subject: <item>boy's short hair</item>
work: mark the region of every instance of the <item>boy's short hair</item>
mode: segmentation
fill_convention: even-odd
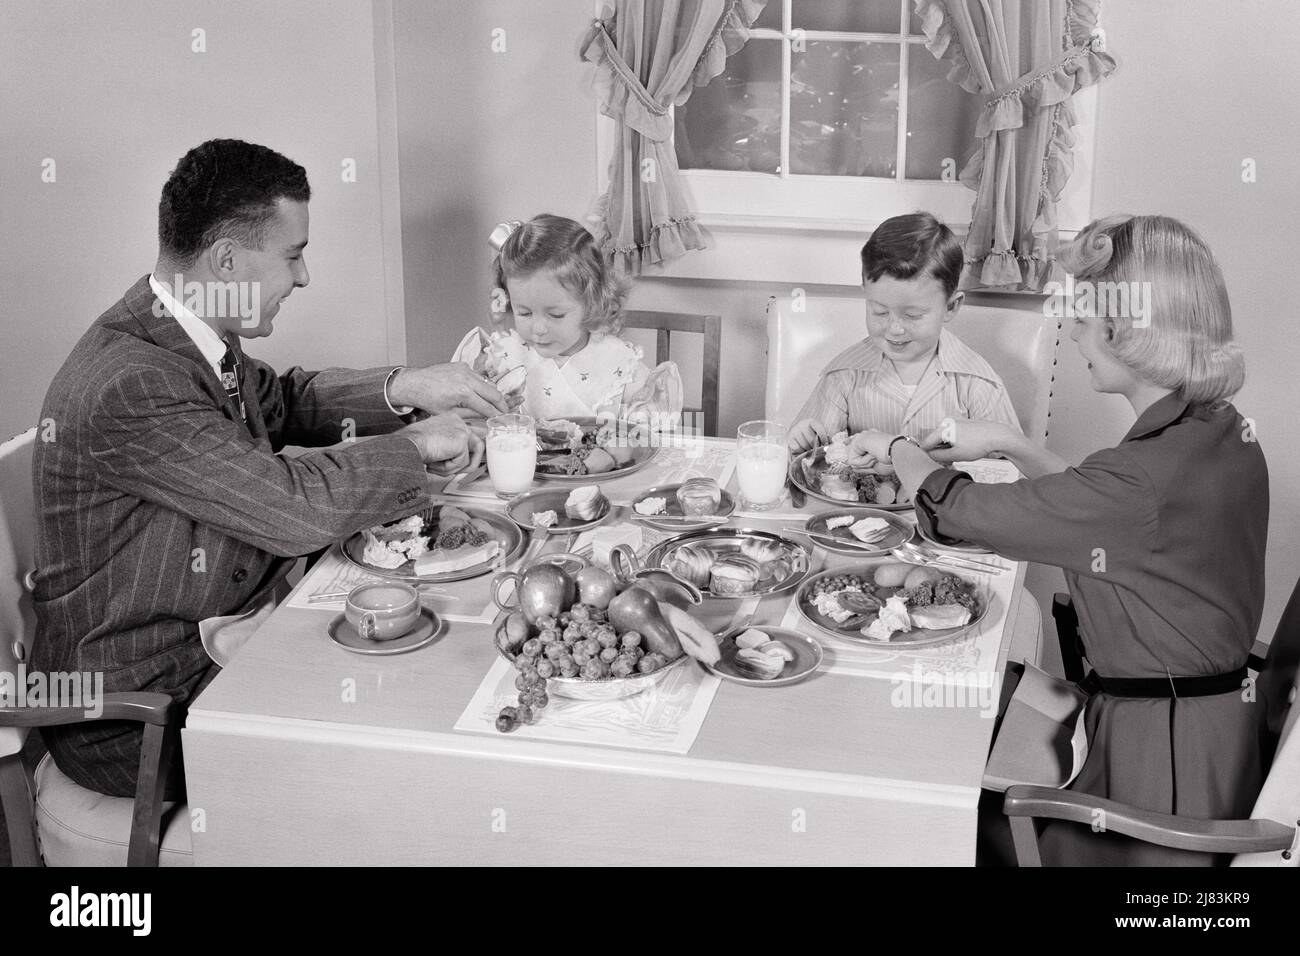
[[[944,289],[946,299],[950,299],[957,290],[964,264],[964,254],[960,243],[950,229],[930,213],[919,212],[890,218],[875,229],[861,250],[862,282],[875,281],[885,275],[904,280],[920,276],[929,276],[939,281]]]
[[[1195,232],[1177,219],[1156,215],[1115,215],[1092,221],[1060,255],[1061,264],[1077,279],[1129,289],[1142,283],[1149,311],[1138,324],[1123,308],[1104,316],[1113,333],[1106,347],[1116,359],[1153,384],[1174,390],[1186,402],[1213,405],[1227,400],[1242,388],[1245,378],[1244,356],[1233,338],[1231,310],[1222,272],[1207,244]],[[1097,295],[1098,303],[1111,298]]]

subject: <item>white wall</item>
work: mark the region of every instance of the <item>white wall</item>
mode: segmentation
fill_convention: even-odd
[[[591,0],[460,0],[394,0],[397,98],[408,359],[415,364],[446,361],[463,332],[487,318],[491,291],[489,233],[497,222],[550,212],[581,220],[595,193],[595,115],[577,51],[579,37],[592,18]],[[504,51],[493,51],[495,30],[503,31]]]
[[[1247,359],[1247,384],[1235,403],[1243,415],[1253,418],[1270,469],[1271,507],[1266,610],[1262,636],[1268,639],[1300,573],[1300,427],[1296,423],[1300,395],[1300,345],[1294,289],[1296,228],[1300,220],[1300,192],[1294,175],[1300,105],[1300,76],[1294,66],[1294,38],[1300,34],[1300,4],[1253,0],[1229,4],[1200,0],[1145,0],[1141,3],[1106,3],[1102,9],[1109,42],[1121,60],[1121,70],[1102,86],[1094,201],[1098,214],[1124,211],[1167,214],[1183,220],[1200,232],[1219,258],[1231,299],[1236,333]],[[1257,182],[1242,182],[1242,160],[1256,160]],[[1086,394],[1070,398],[1079,409],[1087,406]],[[1088,433],[1086,420],[1075,423],[1080,433]]]
[[[278,317],[273,337],[251,344],[249,352],[278,366],[375,365],[403,353],[401,315],[395,316],[391,333],[386,298],[375,58],[370,2],[158,0],[100,3],[59,0],[5,0],[0,9],[0,299],[6,307],[0,321],[0,437],[34,424],[47,383],[83,330],[156,262],[156,206],[166,176],[187,149],[211,137],[235,137],[268,145],[306,166],[313,189],[309,288],[294,295]],[[356,159],[357,183],[342,182],[343,159]],[[191,52],[194,29],[205,29],[207,53]],[[42,160],[54,159],[57,181],[42,183]]]

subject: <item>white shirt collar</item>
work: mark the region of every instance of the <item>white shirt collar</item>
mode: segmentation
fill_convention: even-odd
[[[227,344],[213,329],[201,320],[181,302],[173,296],[171,291],[151,274],[149,278],[149,284],[154,294],[185,331],[218,377],[220,379],[220,364],[227,350]]]

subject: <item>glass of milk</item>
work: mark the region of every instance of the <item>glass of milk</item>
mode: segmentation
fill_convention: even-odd
[[[529,489],[533,481],[537,457],[535,420],[529,416],[515,413],[496,416],[487,420],[486,455],[489,476],[497,495],[503,498],[512,498]]]
[[[736,476],[741,496],[741,508],[748,511],[765,511],[774,509],[779,505],[786,482],[789,462],[785,425],[771,421],[757,420],[744,423],[738,429]]]

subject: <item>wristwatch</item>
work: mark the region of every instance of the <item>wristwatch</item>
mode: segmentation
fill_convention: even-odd
[[[891,440],[887,448],[887,455],[892,461],[892,452],[894,445],[900,441],[908,442],[920,448],[921,444],[916,438],[906,435],[900,435]]]

